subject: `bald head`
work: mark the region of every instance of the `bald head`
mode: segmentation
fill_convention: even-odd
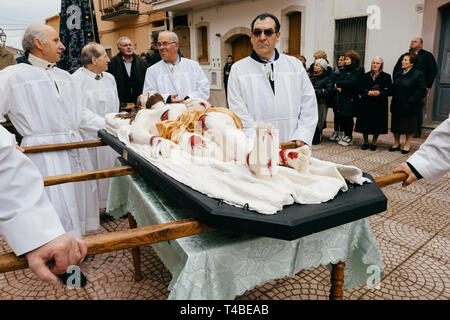
[[[25,31],[24,36],[22,42],[23,49],[28,51],[39,58],[43,59],[49,62],[54,63],[59,61],[62,53],[65,49],[64,45],[60,41],[58,33],[51,27],[47,25],[43,24],[31,24]]]
[[[45,42],[46,41],[46,37],[51,31],[52,29],[54,32],[54,29],[47,25],[43,24],[32,24],[26,28],[22,42],[23,51],[24,50],[30,51],[35,48],[35,42],[34,44],[35,39],[39,39],[40,41]]]
[[[421,37],[417,37],[411,40],[410,49],[417,53],[419,51],[423,48],[423,39]]]

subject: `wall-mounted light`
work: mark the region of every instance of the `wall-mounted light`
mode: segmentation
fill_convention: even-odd
[[[6,40],[7,35],[5,33],[1,27],[0,30],[0,40],[2,44],[2,46],[5,46]]]

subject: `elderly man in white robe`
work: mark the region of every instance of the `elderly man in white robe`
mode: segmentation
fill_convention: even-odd
[[[106,72],[108,68],[109,59],[103,46],[94,42],[90,42],[82,50],[80,58],[83,66],[73,74],[74,79],[81,87],[83,105],[99,116],[103,117],[108,113],[115,113],[119,111],[119,100],[115,78],[111,74]],[[89,150],[94,169],[103,169],[112,167],[117,154],[112,148],[107,146],[103,147],[91,148]],[[101,209],[106,207],[110,179],[96,179],[98,190],[99,206]],[[91,140],[97,138],[97,135],[93,136],[82,131],[82,135],[85,140]]]
[[[208,101],[210,91],[209,82],[205,74],[198,64],[198,62],[179,56],[178,52],[179,44],[178,37],[174,32],[168,31],[159,32],[157,46],[162,60],[148,68],[146,73],[143,92],[150,91],[157,92],[162,95],[166,103],[179,103],[190,98],[200,98]]]
[[[0,71],[0,117],[7,114],[18,132],[23,136],[21,147],[51,144],[57,144],[83,141],[80,131],[90,132],[94,136],[98,130],[104,128],[104,119],[84,107],[81,99],[82,95],[79,87],[71,75],[55,66],[66,47],[61,43],[57,32],[49,26],[36,24],[30,26],[26,29],[22,43],[24,49],[29,51],[28,62],[8,67]],[[47,193],[59,216],[65,231],[80,238],[87,230],[94,230],[99,228],[99,214],[97,188],[95,181],[63,184],[46,188]],[[50,176],[82,171],[93,170],[89,152],[85,149],[73,149],[75,150],[30,154],[29,157],[39,169],[42,176]]]
[[[300,60],[280,53],[274,48],[280,37],[280,25],[277,18],[270,14],[261,14],[254,19],[251,25],[251,41],[253,48],[251,55],[233,64],[228,81],[228,104],[230,109],[238,115],[244,125],[244,131],[248,137],[253,138],[259,122],[269,123],[279,130],[279,136],[280,142],[295,141],[298,147],[305,145],[311,145],[318,118],[317,104],[314,89]]]
[[[55,274],[64,273],[70,265],[81,263],[87,252],[87,247],[84,241],[66,233],[53,206],[49,201],[42,182],[42,177],[34,164],[26,156],[16,149],[15,137],[0,125],[0,233],[17,256],[25,254],[29,267],[41,280],[56,284],[57,280]],[[51,268],[45,264],[53,259],[55,263]]]

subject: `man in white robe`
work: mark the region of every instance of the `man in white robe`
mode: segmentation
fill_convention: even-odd
[[[424,143],[420,147],[409,159],[394,170],[394,173],[398,173],[402,172],[407,174],[407,178],[403,183],[403,188],[419,179],[424,178],[433,183],[450,171],[450,117],[444,121],[435,129],[431,133]]]
[[[65,233],[55,209],[49,201],[47,195],[44,191],[42,176],[29,158],[16,149],[15,137],[0,125],[0,233],[17,256],[25,254],[30,269],[42,280],[55,284],[58,279],[53,275],[65,272],[68,266],[80,263],[86,255],[87,247],[84,241],[73,236]],[[53,259],[56,264],[49,268],[45,263]]]
[[[261,14],[252,23],[251,41],[253,48],[251,55],[233,64],[228,81],[228,104],[230,109],[238,115],[244,125],[244,131],[248,137],[254,138],[255,130],[259,122],[269,123],[275,126],[279,131],[280,142],[295,141],[299,147],[305,144],[311,145],[318,119],[317,103],[314,89],[302,64],[298,59],[280,53],[274,48],[280,37],[280,24],[275,16],[268,14]]]
[[[115,79],[110,73],[106,72],[108,68],[109,59],[103,46],[95,42],[91,42],[82,49],[81,56],[81,61],[84,67],[82,67],[73,74],[75,81],[81,86],[83,105],[103,118],[108,113],[117,113],[120,105],[118,95]],[[114,160],[118,155],[113,149],[108,146],[91,148],[89,150],[94,169],[104,169],[113,167]],[[110,179],[100,179],[96,181],[98,190],[99,208],[106,208]],[[82,131],[82,135],[85,140],[97,139],[97,135],[92,136]]]
[[[153,91],[162,95],[166,103],[179,103],[190,98],[201,98],[208,101],[210,93],[209,82],[205,74],[197,62],[183,57],[179,56],[178,52],[179,44],[177,35],[173,32],[168,31],[164,31],[159,33],[156,45],[162,58],[162,60],[148,68],[146,73],[143,92],[149,91]]]
[[[76,142],[83,141],[80,131],[81,129],[94,135],[100,129],[104,128],[104,119],[83,107],[80,88],[69,73],[54,66],[65,49],[54,29],[46,25],[31,25],[26,29],[22,44],[24,49],[29,51],[28,62],[8,67],[0,71],[0,117],[7,114],[17,130],[23,137],[21,146],[26,147],[30,146]],[[47,187],[46,191],[59,216],[65,231],[80,238],[87,230],[99,229],[99,214],[97,189],[95,181],[69,183]],[[42,176],[50,176],[90,170],[94,169],[87,149],[75,149],[73,150],[30,154],[29,157],[39,169]]]

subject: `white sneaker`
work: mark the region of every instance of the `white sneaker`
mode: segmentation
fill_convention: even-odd
[[[344,136],[338,143],[341,145],[346,146],[348,146],[352,144],[352,138],[348,136]]]
[[[336,131],[334,131],[330,138],[330,141],[336,141],[338,137],[339,133]]]
[[[335,141],[337,142],[341,141],[344,136],[344,132],[338,132],[338,133],[337,137]]]

